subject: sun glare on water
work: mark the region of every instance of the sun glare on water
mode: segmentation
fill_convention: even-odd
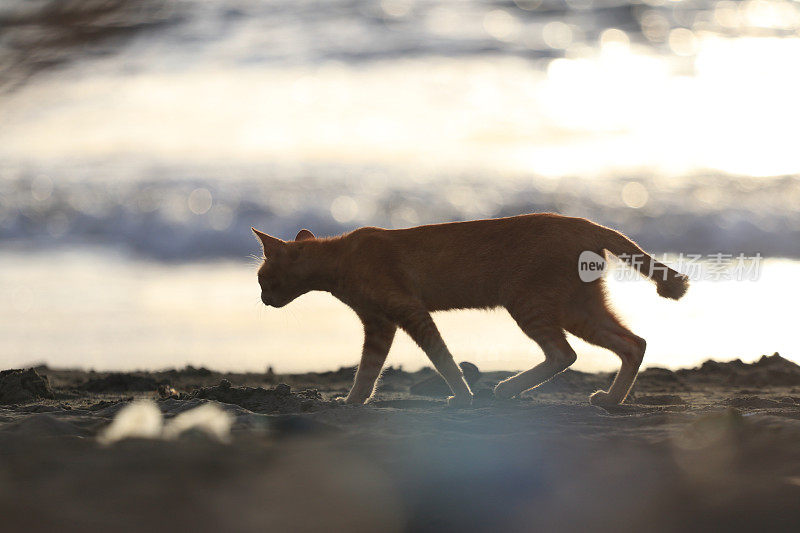
[[[550,22],[537,32],[523,31],[506,11],[488,12],[482,29],[498,39],[536,40],[563,51],[565,56],[550,60],[544,70],[527,60],[513,57],[410,57],[390,62],[347,64],[333,61],[316,65],[273,68],[200,63],[180,70],[151,69],[131,73],[97,66],[90,76],[77,67],[11,95],[0,109],[0,153],[10,158],[105,157],[140,154],[173,160],[323,161],[353,164],[388,164],[454,170],[489,168],[498,175],[521,172],[557,176],[573,174],[598,175],[645,169],[670,175],[709,169],[744,175],[763,176],[800,172],[794,130],[800,118],[796,97],[800,90],[800,38],[793,36],[728,36],[723,33],[687,28],[665,29],[655,10],[643,15],[643,33],[648,39],[665,41],[671,54],[657,53],[615,27],[602,32],[597,42],[582,41],[566,23]],[[742,16],[761,24],[793,24],[789,18],[769,15],[777,3],[758,1],[741,13],[722,1],[713,13],[718,26],[738,24]],[[401,13],[405,3],[385,5],[389,14]]]

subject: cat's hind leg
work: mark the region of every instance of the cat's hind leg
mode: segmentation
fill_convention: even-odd
[[[573,364],[577,357],[574,351],[568,343],[563,330],[555,321],[552,315],[540,309],[536,310],[528,306],[520,308],[509,307],[509,312],[523,331],[541,347],[545,355],[545,361],[528,370],[511,377],[499,383],[494,390],[496,396],[500,398],[510,398],[539,385],[547,381]]]
[[[643,359],[646,348],[646,341],[623,326],[620,320],[608,309],[603,301],[598,301],[591,305],[586,306],[581,310],[573,310],[568,317],[567,330],[590,343],[603,347],[615,353],[621,360],[621,367],[608,391],[600,390],[591,395],[590,402],[595,405],[606,406],[618,405],[624,401],[632,387]]]
[[[361,359],[355,377],[354,384],[345,400],[346,404],[362,404],[372,396],[376,381],[384,364],[393,341],[397,326],[387,319],[379,316],[360,316],[364,329],[364,340]]]
[[[398,324],[426,354],[450,388],[454,395],[447,400],[450,405],[470,405],[473,395],[465,380],[461,369],[455,362],[440,333],[428,311],[421,306],[403,306],[395,309],[393,314]]]

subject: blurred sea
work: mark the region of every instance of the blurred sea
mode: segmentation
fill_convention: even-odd
[[[0,5],[0,279],[6,300],[23,303],[6,306],[0,366],[18,365],[34,361],[113,368],[200,363],[211,366],[261,368],[269,362],[294,370],[336,365],[317,353],[298,363],[291,354],[343,345],[356,361],[359,339],[344,345],[330,327],[311,341],[304,332],[308,324],[345,312],[320,301],[284,324],[265,320],[257,305],[257,286],[246,294],[238,274],[255,277],[246,257],[259,252],[249,226],[289,239],[303,226],[325,236],[367,225],[388,227],[545,211],[588,217],[620,229],[654,252],[756,254],[772,258],[800,258],[800,150],[796,147],[800,113],[800,3],[795,1],[623,0],[382,0],[270,1],[170,0],[7,1]],[[715,343],[656,350],[650,364],[732,357],[756,358],[759,344],[722,336]],[[748,295],[739,313],[782,303],[797,263],[783,260],[769,283],[727,284],[725,293]],[[529,367],[528,341],[521,337],[507,345],[477,343],[493,353],[495,366]],[[798,342],[785,339],[768,320],[750,319],[749,339],[764,337],[763,351],[797,351]],[[699,290],[710,298],[670,307],[672,313],[692,315],[700,328],[718,308],[719,290]],[[200,321],[205,292],[221,293],[228,319]],[[266,331],[226,343],[231,328],[262,324]],[[147,306],[131,305],[156,287],[173,298],[149,298]],[[657,322],[631,318],[642,329],[660,330]],[[608,358],[584,366],[592,369],[614,366]],[[197,348],[194,356],[181,349],[190,337]],[[172,300],[198,299],[189,311]],[[188,329],[169,324],[158,315],[183,322]],[[636,309],[638,299],[619,304]]]

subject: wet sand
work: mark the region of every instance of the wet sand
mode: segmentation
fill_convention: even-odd
[[[0,373],[0,511],[4,530],[199,531],[327,530],[598,531],[790,530],[800,522],[800,367],[775,354],[751,364],[706,362],[698,368],[674,371],[652,368],[642,372],[627,403],[610,411],[588,405],[588,394],[609,385],[612,375],[568,372],[518,399],[497,402],[490,393],[492,386],[511,372],[478,373],[472,377],[476,400],[472,408],[448,409],[442,397],[445,392],[430,368],[412,373],[393,368],[386,371],[373,401],[364,407],[343,406],[332,399],[347,392],[354,369],[302,374],[222,374],[202,368],[119,374],[41,368]],[[118,414],[142,398],[152,400],[167,421],[206,404],[216,405],[231,416],[230,434],[217,438],[195,428],[175,438],[131,438],[104,445],[98,439]]]

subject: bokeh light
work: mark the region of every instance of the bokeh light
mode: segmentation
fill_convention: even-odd
[[[204,215],[211,209],[212,203],[212,195],[208,189],[202,188],[197,188],[190,193],[188,199],[188,206],[192,213],[199,215]]]

